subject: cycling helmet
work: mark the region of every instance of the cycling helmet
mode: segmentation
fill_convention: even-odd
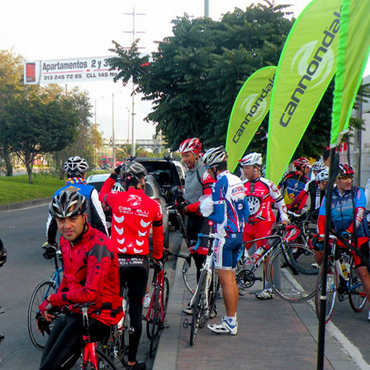
[[[257,166],[262,166],[262,155],[259,153],[254,152],[249,154],[248,154],[242,158],[239,162],[241,166],[251,165],[254,166],[259,165]]]
[[[209,149],[204,155],[203,158],[203,162],[206,167],[209,167],[216,166],[221,163],[226,161],[228,157],[228,155],[223,146],[219,146],[219,147]]]
[[[81,194],[76,191],[64,191],[58,195],[53,198],[49,205],[49,213],[54,217],[58,218],[62,218],[71,217],[76,215],[83,214],[87,209],[87,201],[85,197]]]
[[[126,165],[124,170],[126,179],[127,180],[134,178],[139,182],[141,178],[146,176],[147,175],[147,171],[145,167],[140,163],[135,161],[132,161]]]
[[[325,169],[321,171],[317,174],[316,180],[319,182],[327,181],[329,178],[329,173],[327,169]]]
[[[6,263],[7,259],[7,252],[5,247],[1,239],[0,240],[0,267],[1,267]]]
[[[179,151],[181,155],[182,155],[188,152],[192,152],[194,154],[201,154],[202,144],[199,139],[200,138],[194,137],[196,138],[192,138],[184,140],[181,144],[179,148]]]
[[[303,167],[310,166],[309,160],[307,158],[303,157],[301,157],[293,162],[293,164],[296,169],[297,170],[301,170]]]
[[[124,186],[119,182],[117,181],[114,185],[111,191],[114,192],[124,192],[125,190]]]
[[[86,160],[85,159],[78,156],[73,156],[75,157],[71,157],[65,162],[64,167],[64,172],[70,177],[82,177],[84,173],[88,170],[89,166]]]
[[[312,170],[317,172],[325,170],[326,168],[325,164],[320,160],[321,161],[314,162],[312,165]]]
[[[339,170],[338,177],[345,176],[352,176],[354,175],[354,171],[351,165],[350,165],[346,163],[340,163],[339,166]]]

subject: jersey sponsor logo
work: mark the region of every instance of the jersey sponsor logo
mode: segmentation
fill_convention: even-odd
[[[248,195],[250,196],[247,196],[248,204],[249,204],[250,216],[252,216],[256,214],[260,208],[261,204],[261,203],[260,199],[252,195]]]
[[[141,204],[142,200],[141,197],[140,197],[136,195],[132,194],[128,197],[127,201],[133,209],[134,208],[138,208]]]

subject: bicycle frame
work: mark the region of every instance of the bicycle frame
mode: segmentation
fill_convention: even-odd
[[[160,310],[160,319],[161,323],[164,323],[165,319],[165,311],[163,305],[163,297],[164,277],[165,273],[163,268],[156,274],[154,274],[152,283],[154,287],[154,291],[150,301],[150,304],[147,313],[146,317],[146,321],[150,321],[151,312],[154,308],[154,303],[155,305],[157,295],[159,294]]]
[[[89,331],[88,316],[87,311],[88,313],[88,306],[83,306],[81,307],[83,318],[83,323],[85,333],[83,335],[84,346],[83,350],[81,366],[81,369],[86,369],[88,364],[90,363],[93,369],[98,369],[98,361],[96,352],[97,342],[92,342]]]

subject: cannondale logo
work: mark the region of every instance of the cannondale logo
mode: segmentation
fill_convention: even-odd
[[[258,107],[254,108],[252,107],[256,106],[256,102],[258,95],[259,94],[253,94],[249,96],[242,102],[241,109],[247,114],[253,110],[254,112],[255,110],[254,119],[259,120],[265,113],[267,109],[267,105],[266,100],[262,100]]]
[[[292,94],[289,101],[284,110],[279,120],[280,125],[284,127],[288,126],[304,96],[308,89],[313,89],[319,85],[328,82],[335,71],[334,67],[335,57],[332,45],[335,39],[339,36],[340,24],[340,12],[334,12],[331,25],[324,30],[322,35],[322,39],[310,42],[300,48],[294,57],[291,64],[291,70],[294,74],[295,69],[301,77]]]
[[[140,206],[141,202],[141,198],[139,196],[135,195],[130,195],[128,199],[127,200],[131,207],[136,208]]]

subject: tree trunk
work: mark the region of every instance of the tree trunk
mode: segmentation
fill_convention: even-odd
[[[6,176],[13,176],[13,169],[10,158],[10,154],[7,148],[4,148],[4,157],[6,168]]]
[[[32,184],[33,184],[32,168],[32,164],[28,162],[25,163],[28,176],[29,180],[29,183]]]

